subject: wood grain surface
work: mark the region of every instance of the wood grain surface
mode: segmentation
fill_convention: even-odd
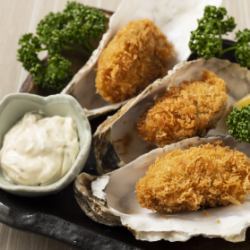
[[[34,31],[37,23],[44,15],[50,11],[60,10],[64,7],[67,0],[0,0],[0,82],[1,80],[0,95],[1,100],[7,93],[15,92],[28,74],[22,69],[21,64],[17,62],[16,58],[17,42],[19,37],[24,33]],[[66,245],[63,243],[41,236],[13,229],[0,223],[0,250],[65,250],[73,249],[71,247]],[[224,0],[223,5],[227,8],[230,15],[234,16],[238,24],[238,28],[250,27],[250,0]],[[85,1],[81,0],[81,2],[94,6],[110,10],[115,10],[120,0],[91,0]]]

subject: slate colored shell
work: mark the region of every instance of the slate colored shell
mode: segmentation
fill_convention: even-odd
[[[164,78],[157,80],[136,97],[131,100],[118,111],[117,113],[110,117],[99,126],[94,137],[95,151],[98,167],[98,171],[101,173],[109,171],[122,166],[142,155],[150,151],[154,146],[144,141],[138,134],[136,127],[137,122],[140,116],[154,103],[155,99],[163,94],[170,86],[177,86],[184,81],[196,80],[199,79],[204,70],[208,70],[212,71],[225,81],[228,94],[228,101],[226,110],[219,113],[217,119],[214,120],[215,129],[208,131],[209,134],[224,134],[227,132],[225,126],[225,115],[235,101],[240,99],[250,92],[250,72],[248,69],[241,67],[237,64],[224,60],[213,58],[208,60],[200,59],[188,62],[183,62],[175,66],[173,70],[168,73]]]
[[[78,203],[84,212],[91,218],[97,222],[108,225],[122,225],[130,230],[135,235],[136,239],[150,241],[157,241],[162,239],[170,241],[185,241],[194,236],[202,235],[209,238],[220,237],[232,242],[237,242],[245,240],[245,236],[246,230],[250,223],[250,216],[249,212],[250,204],[248,197],[241,205],[233,205],[209,209],[205,209],[193,212],[187,212],[171,214],[162,214],[141,207],[138,202],[135,195],[135,186],[138,180],[144,175],[148,168],[155,160],[159,156],[164,153],[177,149],[183,149],[208,143],[212,143],[218,139],[223,141],[225,145],[243,152],[250,157],[250,144],[238,143],[231,137],[212,137],[204,138],[194,137],[160,148],[155,149],[145,154],[123,167],[107,174],[98,177],[89,175],[85,173],[80,174],[75,181],[75,196]]]
[[[191,31],[195,29],[197,18],[202,17],[204,6],[209,4],[217,6],[221,4],[221,0],[209,0],[203,1],[195,0],[182,2],[171,0],[149,1],[135,0],[131,1],[123,0],[117,10],[110,19],[108,31],[104,35],[97,49],[93,53],[91,57],[86,64],[82,67],[63,91],[63,92],[74,96],[85,109],[88,116],[92,118],[116,109],[128,101],[111,104],[105,101],[97,93],[95,85],[97,63],[103,50],[122,26],[123,28],[129,21],[147,18],[153,21],[166,36],[169,41],[174,47],[177,56],[170,62],[167,70],[172,68],[176,63],[187,59],[190,54],[188,43]]]

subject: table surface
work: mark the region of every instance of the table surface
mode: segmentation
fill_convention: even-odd
[[[22,68],[20,63],[16,59],[17,41],[21,34],[34,31],[37,23],[44,15],[50,11],[54,11],[62,9],[67,1],[68,0],[0,0],[0,33],[1,37],[0,42],[0,73],[1,79],[0,98],[3,98],[7,94],[16,91],[25,78],[27,74]],[[47,250],[51,249],[58,250],[74,249],[65,244],[42,236],[13,229],[0,223],[0,242],[1,250]],[[250,27],[250,19],[249,15],[250,5],[250,0],[224,0],[223,4],[227,9],[230,15],[234,16],[237,22],[239,29]],[[81,0],[82,3],[111,10],[115,10],[120,0]]]

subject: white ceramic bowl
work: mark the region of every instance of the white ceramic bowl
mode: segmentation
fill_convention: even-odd
[[[64,176],[54,183],[46,186],[35,186],[17,185],[9,182],[3,177],[0,165],[0,188],[6,191],[17,195],[26,196],[40,196],[58,192],[71,183],[74,179],[82,170],[88,157],[91,145],[91,130],[89,122],[83,110],[78,102],[70,95],[58,94],[47,97],[43,97],[35,95],[22,93],[18,93],[16,94],[11,94],[5,97],[0,103],[0,147],[2,147],[3,139],[6,133],[16,122],[22,118],[25,113],[33,111],[42,111],[47,116],[59,115],[72,117],[75,121],[77,125],[78,132],[80,143],[80,150],[74,164]]]

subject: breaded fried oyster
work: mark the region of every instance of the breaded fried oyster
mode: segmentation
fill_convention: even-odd
[[[243,153],[222,145],[209,143],[204,145],[193,147],[186,149],[176,149],[159,157],[149,168],[145,176],[138,181],[136,185],[136,196],[141,206],[146,208],[165,213],[171,213],[183,211],[194,211],[204,207],[210,207],[223,206],[231,204],[238,204],[243,201],[250,188],[250,159]]]
[[[130,98],[134,96],[148,85],[156,79],[165,75],[169,66],[170,62],[174,55],[172,45],[167,40],[165,36],[153,22],[147,19],[132,21],[118,32],[104,50],[100,56],[97,67],[96,84],[96,90],[107,102],[116,103]]]
[[[145,114],[141,117],[137,123],[137,129],[142,138],[146,141],[156,145],[161,146],[175,142],[185,138],[187,138],[204,133],[214,125],[226,107],[227,97],[226,89],[224,80],[220,78],[212,72],[208,71],[204,71],[201,80],[186,82],[181,83],[179,86],[170,88],[162,97],[158,98],[153,106],[147,110]]]

